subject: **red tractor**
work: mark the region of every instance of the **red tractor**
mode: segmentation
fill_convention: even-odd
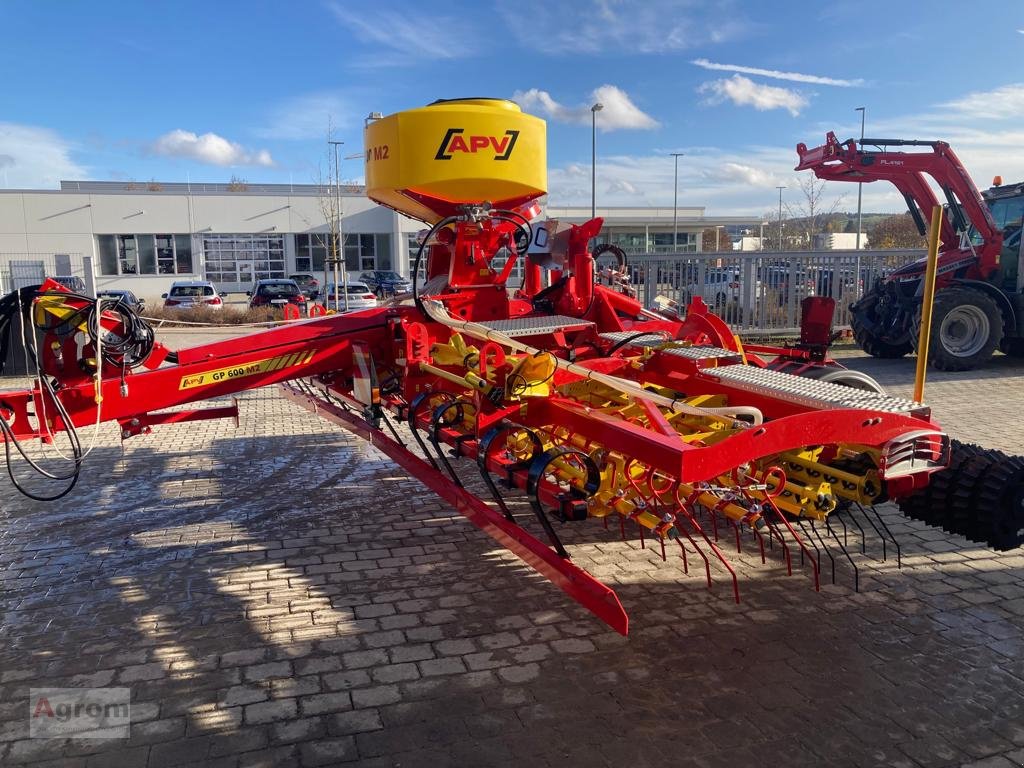
[[[940,203],[927,177],[934,181],[942,195],[946,212],[942,224],[929,359],[936,368],[949,371],[968,370],[984,365],[997,349],[1016,355],[1024,354],[1024,278],[1021,226],[1024,213],[1024,184],[995,186],[981,194],[950,147],[946,142],[891,139],[849,140],[841,144],[831,131],[824,145],[809,150],[803,143],[796,146],[800,161],[795,170],[812,170],[820,179],[851,182],[891,181],[902,194],[922,236],[933,207]],[[860,347],[875,357],[896,358],[915,350],[919,335],[920,312],[925,261],[920,260],[889,273],[851,307],[853,333]],[[925,147],[927,151],[901,151],[893,147]]]

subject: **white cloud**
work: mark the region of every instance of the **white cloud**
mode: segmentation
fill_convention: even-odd
[[[186,158],[217,166],[251,165],[270,166],[274,164],[270,153],[266,150],[251,151],[214,133],[206,133],[201,135],[180,129],[175,129],[159,137],[150,147],[151,151],[156,154],[171,157]]]
[[[339,95],[330,93],[310,93],[292,98],[272,109],[268,123],[253,132],[258,136],[269,139],[290,140],[325,139],[329,124],[335,129],[352,125],[353,106]]]
[[[525,111],[539,113],[555,121],[571,123],[591,123],[591,104],[600,103],[604,106],[597,114],[597,127],[604,132],[628,129],[651,129],[659,127],[659,123],[636,106],[626,92],[615,86],[605,84],[591,92],[591,98],[587,104],[572,106],[566,106],[558,102],[546,91],[534,88],[527,91],[516,91],[512,98],[520,104]]]
[[[753,25],[733,7],[721,7],[717,4],[697,4],[691,0],[520,0],[515,3],[502,3],[498,10],[520,45],[548,56],[627,53],[658,54],[697,48],[737,39],[747,34]]]
[[[477,50],[479,37],[463,17],[440,15],[432,10],[422,10],[408,6],[398,10],[386,10],[378,4],[331,2],[328,6],[340,23],[351,30],[360,41],[385,52],[362,60],[363,65],[376,66],[408,65],[420,60],[452,60],[473,55]]]
[[[1024,83],[1015,83],[1002,86],[989,91],[974,92],[955,100],[940,105],[977,119],[1006,119],[1024,117]]]
[[[795,117],[809,104],[808,99],[797,91],[784,88],[757,83],[738,74],[731,78],[707,82],[699,87],[698,92],[706,95],[706,103],[717,104],[728,100],[739,106],[751,106],[760,112],[780,108],[785,109]]]
[[[613,194],[620,193],[631,196],[635,196],[639,194],[638,190],[633,184],[626,180],[622,179],[617,179],[611,181],[606,188],[608,192]]]
[[[88,177],[88,170],[71,159],[73,145],[50,129],[13,123],[0,122],[0,179],[10,188],[36,188],[57,187],[60,180]]]
[[[716,63],[700,57],[692,62],[696,66],[709,70],[720,71],[726,71],[744,74],[757,75],[774,79],[805,83],[845,87],[856,87],[864,84],[863,79],[841,79],[791,72],[730,64]]]

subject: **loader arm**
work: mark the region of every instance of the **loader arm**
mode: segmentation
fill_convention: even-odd
[[[940,202],[925,177],[930,176],[938,186],[951,210],[953,222],[944,216],[941,235],[943,251],[959,249],[959,236],[973,227],[983,242],[976,248],[977,262],[974,276],[986,278],[997,268],[1003,237],[995,223],[978,189],[947,142],[868,138],[858,142],[852,139],[840,144],[833,132],[828,132],[825,145],[809,149],[803,142],[797,145],[799,163],[794,170],[812,170],[818,177],[826,180],[868,183],[879,180],[891,181],[906,198],[918,207],[909,206],[918,224],[929,217],[931,209]],[[889,147],[925,147],[928,151],[889,150]],[[867,145],[878,150],[864,150]]]

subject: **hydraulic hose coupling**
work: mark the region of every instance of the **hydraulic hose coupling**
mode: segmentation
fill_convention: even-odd
[[[477,223],[490,217],[492,212],[492,204],[486,200],[480,203],[464,204],[457,207],[462,212],[458,218],[459,220],[473,223]]]

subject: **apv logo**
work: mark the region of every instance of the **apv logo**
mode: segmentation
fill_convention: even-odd
[[[505,161],[509,159],[518,138],[519,131],[513,130],[507,130],[501,138],[489,135],[463,135],[466,129],[460,128],[448,128],[435,156],[435,160],[449,160],[453,158],[454,153],[475,154],[482,151],[495,151],[494,160]]]

